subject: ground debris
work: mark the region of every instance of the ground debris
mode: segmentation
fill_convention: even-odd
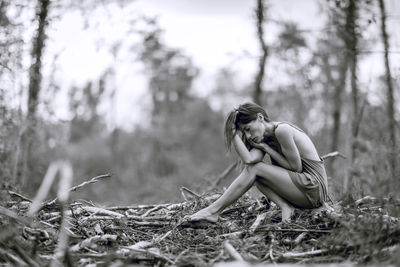
[[[54,258],[62,220],[66,225],[64,231],[69,235],[68,250],[62,263],[77,266],[95,265],[108,266],[122,266],[130,264],[140,264],[144,266],[211,266],[216,264],[236,260],[246,266],[276,263],[305,263],[309,264],[332,263],[364,263],[384,259],[389,265],[400,262],[396,257],[400,251],[400,225],[397,213],[392,213],[393,209],[399,207],[398,202],[385,199],[381,201],[371,197],[356,201],[351,205],[343,206],[339,204],[327,206],[317,210],[297,210],[292,221],[288,223],[280,223],[280,211],[276,206],[245,196],[223,212],[220,220],[214,224],[208,223],[192,225],[184,223],[184,216],[195,212],[217,199],[218,195],[197,196],[191,200],[180,203],[118,207],[102,207],[89,204],[85,201],[70,202],[63,214],[58,205],[47,205],[33,219],[26,216],[29,207],[27,199],[21,198],[19,202],[15,200],[0,208],[0,264],[44,266],[49,264]]]

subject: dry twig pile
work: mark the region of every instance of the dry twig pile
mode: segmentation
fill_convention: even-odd
[[[394,256],[399,254],[400,232],[399,218],[390,216],[391,209],[399,209],[399,202],[388,199],[376,199],[368,197],[357,201],[346,208],[338,206],[313,211],[301,210],[296,212],[295,219],[290,223],[280,223],[280,211],[274,206],[270,206],[266,199],[258,200],[243,197],[232,206],[224,211],[218,223],[190,225],[184,222],[183,217],[205,207],[220,195],[197,196],[182,203],[117,207],[100,207],[86,201],[76,201],[62,206],[55,201],[48,202],[33,218],[25,216],[32,204],[29,200],[13,192],[9,192],[13,199],[0,209],[1,226],[0,235],[0,263],[39,266],[50,264],[56,266],[62,264],[73,266],[84,266],[89,264],[121,266],[132,263],[138,263],[151,266],[209,266],[219,262],[236,261],[251,263],[292,262],[311,263],[352,261],[356,262],[366,262],[376,259],[400,262]]]

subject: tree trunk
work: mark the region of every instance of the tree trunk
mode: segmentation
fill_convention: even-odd
[[[389,121],[389,125],[390,145],[389,143],[390,150],[390,154],[389,158],[391,171],[391,177],[395,178],[394,177],[395,173],[396,161],[396,149],[397,145],[396,138],[396,129],[395,127],[396,123],[395,119],[394,98],[393,86],[392,81],[392,77],[390,69],[389,58],[388,54],[389,52],[389,48],[388,35],[386,31],[386,18],[384,0],[379,0],[379,4],[381,15],[381,34],[384,47],[384,60],[386,73],[385,74],[385,78],[387,86],[387,99],[388,109],[387,109]]]
[[[28,106],[28,108],[25,125],[22,126],[24,130],[22,131],[21,140],[22,145],[21,158],[18,165],[19,167],[15,171],[19,173],[17,176],[19,181],[22,185],[25,183],[27,175],[30,170],[31,149],[36,127],[36,112],[42,77],[41,71],[42,65],[41,60],[45,45],[46,34],[45,33],[46,27],[48,23],[48,13],[50,2],[50,0],[38,0],[38,14],[37,12],[38,27],[34,40],[31,54],[32,58],[32,63],[30,68],[29,77]]]
[[[260,45],[261,46],[262,54],[259,60],[259,65],[258,72],[256,77],[253,97],[253,101],[258,104],[262,106],[262,84],[265,73],[265,66],[266,60],[268,56],[268,48],[264,40],[264,31],[263,26],[265,19],[265,8],[263,0],[257,0],[256,16],[257,18],[257,34]]]
[[[356,149],[355,142],[357,138],[359,121],[361,119],[358,113],[359,109],[358,98],[357,75],[357,48],[358,38],[356,32],[356,25],[357,11],[356,0],[349,0],[349,4],[347,8],[346,15],[346,31],[347,35],[346,42],[346,49],[349,61],[351,89],[352,102],[353,106],[352,127],[352,133],[350,145],[350,170],[344,185],[344,192],[352,192],[353,185],[352,172],[356,157]]]
[[[332,140],[331,147],[330,151],[338,151],[339,149],[340,132],[341,124],[341,117],[343,104],[343,100],[342,98],[345,87],[348,67],[347,57],[345,56],[341,59],[339,73],[339,77],[337,81],[335,81],[334,93],[333,98],[333,103],[334,103],[332,115],[333,120],[332,133],[331,131]],[[328,169],[330,174],[335,178],[334,159],[328,161]],[[333,79],[332,80],[333,83]]]

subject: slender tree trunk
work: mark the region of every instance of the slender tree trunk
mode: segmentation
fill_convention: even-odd
[[[389,48],[388,35],[386,29],[386,18],[384,0],[379,0],[379,4],[381,15],[381,34],[384,47],[384,59],[385,67],[386,71],[385,76],[387,87],[387,98],[388,106],[387,113],[388,111],[389,124],[390,146],[390,154],[389,158],[391,171],[391,175],[394,179],[395,172],[396,162],[396,150],[397,146],[396,137],[396,127],[394,103],[394,96],[391,71],[390,66],[388,52],[389,54]]]
[[[28,102],[28,108],[26,120],[21,138],[22,145],[21,158],[19,165],[20,167],[15,172],[19,172],[19,181],[22,185],[25,183],[27,175],[30,170],[31,149],[36,127],[36,112],[42,77],[41,71],[42,67],[42,63],[41,60],[45,45],[46,36],[45,32],[48,21],[48,15],[50,0],[38,0],[38,11],[37,15],[38,23],[38,28],[34,40],[31,54],[32,58],[32,63],[30,68],[29,79]]]
[[[256,77],[253,97],[253,101],[258,104],[262,106],[262,84],[265,73],[265,66],[266,60],[268,56],[268,48],[264,40],[264,32],[263,25],[265,21],[265,8],[263,0],[257,0],[257,7],[256,11],[257,23],[257,34],[260,45],[261,46],[262,54],[259,60],[259,64],[258,72]]]
[[[357,48],[358,38],[356,32],[356,26],[357,12],[356,0],[349,0],[349,4],[347,8],[346,29],[347,36],[346,41],[346,50],[348,54],[350,73],[351,92],[353,109],[352,124],[352,133],[350,145],[350,158],[351,168],[344,185],[345,192],[352,192],[353,187],[352,174],[352,168],[354,165],[357,156],[355,142],[357,138],[358,132],[359,119],[360,119],[358,112],[359,108],[358,99],[357,72],[357,62],[358,58],[357,53]]]
[[[335,84],[333,99],[334,104],[332,113],[333,123],[331,135],[332,140],[331,147],[330,151],[339,151],[339,145],[341,125],[341,120],[343,101],[342,97],[345,90],[346,79],[348,67],[347,57],[343,57],[339,66],[339,77],[337,81],[335,81],[331,78],[333,84]],[[328,161],[328,169],[330,174],[335,178],[334,159]]]

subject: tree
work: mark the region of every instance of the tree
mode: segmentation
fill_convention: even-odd
[[[0,76],[4,75],[6,71],[7,72],[11,72],[15,69],[20,68],[21,54],[21,47],[23,44],[23,40],[20,32],[22,25],[18,22],[16,22],[14,18],[7,14],[7,10],[10,8],[11,4],[6,1],[1,1],[0,4]],[[12,6],[12,8],[17,8],[19,7]]]
[[[17,176],[18,180],[21,184],[24,184],[29,168],[32,144],[34,138],[35,130],[36,113],[42,77],[41,68],[42,70],[42,56],[45,47],[46,33],[46,27],[48,23],[48,17],[50,4],[50,0],[38,0],[37,15],[36,14],[38,25],[34,39],[31,53],[32,63],[30,68],[29,77],[28,100],[28,108],[25,125],[21,134],[22,154],[20,159],[17,159],[17,164],[20,163],[20,171],[19,175],[15,173],[14,176]]]
[[[391,175],[394,179],[396,164],[396,151],[397,147],[396,134],[396,122],[395,118],[394,97],[394,93],[389,58],[389,48],[388,35],[386,29],[386,20],[385,5],[383,0],[379,0],[379,5],[381,17],[381,35],[384,48],[385,77],[386,84],[387,88],[387,104],[388,102],[387,112],[389,120],[388,123],[390,142],[389,146],[390,148],[390,153],[389,157],[391,170]]]
[[[357,84],[357,78],[358,44],[358,36],[356,32],[356,23],[358,15],[358,9],[357,5],[356,0],[349,0],[349,2],[346,11],[346,26],[347,38],[345,38],[346,48],[348,52],[349,58],[350,80],[353,112],[352,121],[352,133],[350,145],[350,158],[351,166],[348,179],[345,184],[345,192],[351,192],[352,188],[352,167],[354,166],[355,160],[357,156],[357,152],[355,143],[358,135],[360,122],[362,113],[360,113],[358,100],[359,96],[359,92]]]
[[[190,99],[190,90],[194,79],[198,74],[198,70],[193,64],[190,58],[183,54],[180,50],[167,47],[161,40],[161,36],[162,32],[154,19],[148,20],[149,25],[154,28],[149,31],[143,33],[143,48],[139,52],[139,56],[149,73],[149,89],[151,93],[153,102],[153,108],[152,115],[153,123],[157,125],[161,125],[170,118],[181,114],[186,108]]]
[[[253,101],[261,106],[263,104],[261,100],[262,98],[262,85],[263,79],[265,75],[265,66],[268,55],[268,47],[265,42],[264,37],[264,29],[265,17],[266,9],[264,4],[264,0],[257,0],[256,16],[257,20],[257,36],[261,49],[261,55],[259,59],[258,68],[258,72],[256,76],[254,92],[253,97]]]

